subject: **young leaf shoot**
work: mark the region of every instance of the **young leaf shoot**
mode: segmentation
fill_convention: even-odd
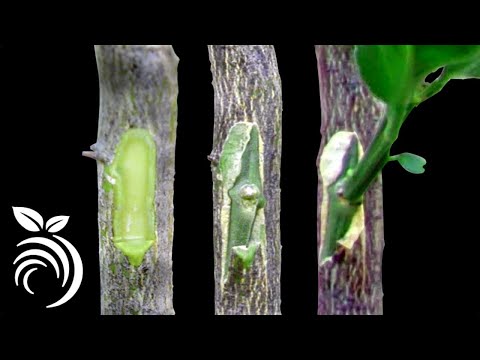
[[[356,58],[360,74],[372,93],[387,105],[386,115],[376,135],[362,158],[356,163],[350,161],[351,167],[344,175],[329,186],[328,197],[329,201],[327,223],[320,261],[333,253],[353,219],[356,211],[347,211],[350,207],[354,207],[363,201],[363,197],[369,186],[389,161],[397,161],[407,171],[414,174],[424,174],[425,159],[417,155],[406,153],[390,157],[391,147],[399,135],[401,126],[414,108],[441,90],[452,79],[480,78],[480,45],[356,45]],[[443,67],[441,75],[430,84],[425,81],[426,77]]]

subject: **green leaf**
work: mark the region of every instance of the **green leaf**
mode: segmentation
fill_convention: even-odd
[[[429,74],[435,71],[441,67],[462,63],[470,64],[470,60],[476,58],[480,51],[480,45],[414,45],[415,61],[415,77],[421,78],[422,80]]]
[[[414,174],[421,174],[425,172],[424,166],[426,163],[425,159],[417,155],[410,153],[403,153],[398,155],[390,157],[390,161],[398,161],[403,168],[407,171]]]
[[[445,71],[446,75],[449,79],[461,79],[480,78],[480,56],[476,56],[472,61],[465,63],[457,64],[445,67]]]
[[[417,61],[422,58],[417,56],[416,63],[419,67],[414,71],[417,73],[423,73],[418,80],[413,102],[417,105],[441,91],[448,82],[453,79],[459,79],[480,78],[480,46],[476,45],[452,46],[415,46],[416,55],[423,55],[424,63]],[[439,64],[443,64],[444,69],[440,77],[428,85],[423,81],[426,74],[438,68]],[[431,59],[426,59],[428,54]],[[428,62],[432,68],[428,68]]]
[[[398,105],[407,103],[414,90],[412,67],[412,45],[357,45],[356,52],[357,63],[363,79],[370,89],[373,94],[388,104]]]

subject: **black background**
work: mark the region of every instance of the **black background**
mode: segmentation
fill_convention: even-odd
[[[2,132],[2,237],[0,250],[1,282],[0,311],[12,316],[30,315],[98,317],[100,313],[99,291],[96,163],[80,154],[96,141],[98,113],[98,81],[93,45],[27,45],[19,44],[0,47],[0,88]],[[411,175],[396,164],[389,164],[384,170],[385,249],[383,263],[384,315],[440,315],[460,313],[470,316],[479,314],[478,280],[480,273],[478,250],[476,172],[478,157],[477,123],[480,119],[480,80],[453,81],[440,93],[413,111],[403,127],[399,140],[395,143],[393,153],[409,151],[427,158],[426,174]],[[207,156],[211,150],[213,127],[213,91],[206,44],[173,45],[180,59],[174,212],[175,224],[173,257],[174,307],[178,317],[199,317],[214,315],[214,302],[211,179],[210,165]],[[317,301],[316,218],[316,159],[320,142],[320,105],[314,45],[284,45],[275,46],[283,90],[283,123],[281,240],[282,244],[282,313],[288,318],[315,318]],[[45,220],[55,215],[70,215],[68,225],[58,234],[73,243],[81,255],[84,266],[84,280],[77,294],[66,304],[53,309],[44,309],[46,305],[60,298],[64,294],[51,268],[41,269],[32,275],[29,283],[36,295],[30,295],[21,286],[15,287],[13,259],[20,253],[15,244],[32,235],[16,223],[11,206],[24,206],[38,211]]]

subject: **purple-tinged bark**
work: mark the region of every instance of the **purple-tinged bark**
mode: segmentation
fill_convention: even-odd
[[[326,262],[318,267],[318,315],[383,314],[382,269],[382,259],[384,243],[383,218],[383,205],[381,176],[378,176],[364,196],[365,228],[353,245],[351,250],[339,246],[331,261]],[[366,149],[371,142],[385,114],[385,105],[373,96],[361,79],[355,60],[353,46],[331,45],[316,45],[322,116],[322,124],[321,129],[322,139],[317,166],[325,145],[337,131],[351,131],[357,134],[363,148]],[[321,243],[321,208],[323,191],[321,175],[319,176],[318,193],[317,239],[319,248]]]

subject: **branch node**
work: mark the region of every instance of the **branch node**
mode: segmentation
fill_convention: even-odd
[[[218,165],[219,157],[218,153],[214,151],[209,155],[208,154],[207,158],[214,166]]]
[[[95,160],[97,160],[97,156],[95,152],[93,151],[83,151],[82,154],[82,156],[94,159]]]

